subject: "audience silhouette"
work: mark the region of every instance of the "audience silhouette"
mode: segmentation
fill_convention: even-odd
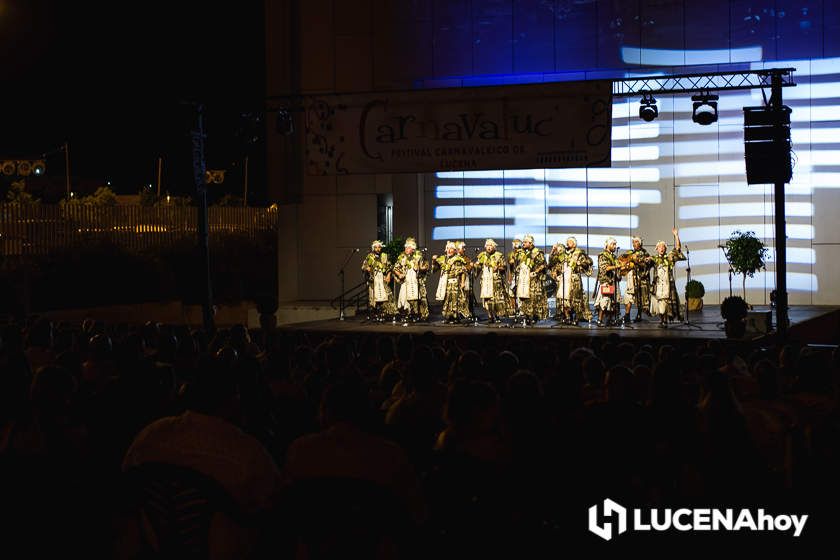
[[[625,341],[616,336],[591,340],[491,334],[442,339],[432,333],[317,335],[293,331],[252,331],[240,325],[207,333],[180,325],[148,324],[54,323],[42,316],[23,324],[9,323],[0,330],[0,476],[6,546],[38,553],[54,552],[137,558],[147,555],[203,557],[423,557],[433,555],[521,555],[531,548],[563,551],[570,541],[596,538],[585,531],[586,508],[607,498],[638,507],[757,507],[813,514],[832,509],[840,478],[840,367],[837,349],[792,343],[777,348],[748,342],[681,340],[663,344]]]

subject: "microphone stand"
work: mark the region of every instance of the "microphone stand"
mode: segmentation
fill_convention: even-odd
[[[608,327],[623,327],[623,321],[620,320],[621,312],[619,308],[620,302],[618,295],[620,287],[621,275],[621,269],[620,267],[613,270],[613,276],[612,280],[614,287],[612,295],[610,296],[612,303],[612,307]],[[616,246],[616,255],[618,255],[620,247]]]
[[[467,272],[467,279],[469,283],[468,308],[470,312],[472,321],[472,326],[477,326],[479,325],[476,309],[478,306],[478,302],[475,296],[475,280],[477,276],[475,272],[475,260],[472,263],[473,268]],[[474,260],[480,251],[480,248],[473,248],[474,254]]]
[[[518,286],[518,278],[519,272],[517,266],[513,271],[513,289],[514,313],[514,317],[513,326],[517,325],[520,314],[520,310],[519,299],[517,296]]]
[[[728,272],[729,292],[731,298],[732,296],[732,276],[734,271],[730,265]]]
[[[566,267],[566,263],[565,259],[567,259],[569,255],[564,254],[564,260],[561,266],[562,275],[561,273],[560,297],[559,299],[561,303],[561,324],[571,325],[571,309],[569,308],[567,317],[567,306],[570,303],[565,299]],[[571,267],[569,267],[570,275],[571,273]]]
[[[728,264],[729,264],[728,273],[729,293],[729,297],[732,297],[732,281],[733,269],[730,260],[729,256],[726,251],[726,246],[722,245],[718,245],[718,248],[721,249]],[[725,322],[720,322],[716,324],[716,328],[723,330],[725,326]]]
[[[621,318],[620,301],[618,297],[619,293],[621,278],[621,268],[619,268],[614,270],[614,288],[612,296],[613,305],[612,308],[611,326],[619,327],[623,328],[624,326],[623,322]]]
[[[399,313],[399,309],[397,309],[396,280],[396,275],[394,269],[396,262],[392,263],[394,264],[390,264],[390,268],[392,293],[391,295],[393,308],[392,324],[395,325],[397,324],[397,314]]]
[[[702,330],[702,326],[691,323],[689,316],[688,290],[687,287],[691,280],[691,275],[690,252],[687,245],[685,245],[685,250],[687,265],[686,271],[687,277],[686,289],[684,294],[685,300],[685,317],[683,325],[679,326],[684,326],[690,329],[697,329]]]
[[[515,299],[517,304],[516,320],[515,318],[514,326],[520,326],[523,328],[527,328],[527,319],[522,312],[521,307],[521,301],[515,295]],[[521,272],[519,270],[518,264],[517,266],[515,276],[515,285],[517,291]],[[528,280],[530,283],[530,278]],[[513,293],[516,294],[516,291]]]
[[[718,247],[723,251],[724,255],[729,266],[728,274],[729,290],[729,297],[732,297],[732,279],[733,271],[731,263],[728,254],[727,254],[725,246],[719,245]]]
[[[513,322],[510,326],[514,328],[518,327],[521,313],[520,302],[517,293],[519,281],[519,267],[514,258],[514,267],[512,272],[513,284],[512,290],[514,306],[514,317]],[[523,318],[522,325],[524,328],[525,322]]]
[[[359,249],[355,248],[350,251],[340,269],[339,274],[341,282],[341,290],[339,298],[339,303],[340,309],[339,318],[340,322],[345,320],[344,308],[345,308],[344,302],[345,284],[345,269],[351,258]]]

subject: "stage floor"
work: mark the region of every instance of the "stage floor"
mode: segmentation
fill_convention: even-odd
[[[472,336],[493,332],[499,335],[530,336],[597,337],[616,333],[621,337],[644,339],[683,339],[688,338],[702,340],[726,338],[718,305],[690,314],[691,324],[672,323],[665,329],[659,328],[658,319],[645,317],[642,322],[620,327],[599,327],[593,323],[582,323],[578,326],[562,325],[551,320],[543,321],[531,326],[513,325],[509,323],[489,325],[483,320],[476,325],[445,325],[439,317],[433,317],[431,322],[405,325],[401,323],[372,323],[358,317],[349,318],[343,321],[335,319],[292,324],[279,327],[282,331],[309,332],[316,334],[350,334],[379,332],[397,334],[405,332],[420,333],[431,331],[439,336]],[[837,312],[840,308],[835,306],[793,306],[789,312],[791,328],[800,327],[808,322]],[[762,337],[766,333],[753,331],[746,334],[745,339]],[[770,308],[766,306],[755,306],[753,313],[769,312]],[[771,318],[775,326],[775,309]]]

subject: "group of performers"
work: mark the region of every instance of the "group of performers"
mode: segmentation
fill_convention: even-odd
[[[429,321],[427,282],[432,273],[440,273],[434,296],[441,303],[444,322],[450,324],[477,322],[474,282],[478,282],[478,296],[491,324],[508,318],[528,325],[549,318],[547,280],[556,284],[556,311],[554,320],[571,325],[594,320],[581,276],[592,276],[594,261],[570,236],[564,244],[554,244],[548,256],[534,244],[533,235],[513,240],[513,249],[505,257],[493,239],[486,239],[484,250],[471,259],[463,241],[447,241],[443,255],[433,255],[428,262],[412,237],[406,240],[403,253],[391,264],[381,241],[374,241],[362,264],[368,285],[369,309],[373,320],[382,322],[399,317],[405,322]],[[677,229],[673,229],[674,244],[670,252],[664,240],[657,243],[653,254],[648,253],[639,237],[632,237],[632,249],[619,254],[616,239],[609,237],[597,259],[597,279],[593,294],[598,326],[630,324],[632,305],[636,306],[637,313],[634,322],[642,321],[642,315],[658,317],[660,327],[665,328],[669,322],[682,319],[674,272],[675,263],[684,259]],[[400,289],[395,304],[391,281]],[[622,280],[626,284],[622,295]]]

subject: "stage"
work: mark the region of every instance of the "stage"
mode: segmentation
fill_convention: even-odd
[[[562,325],[550,319],[531,326],[514,325],[509,320],[502,324],[488,325],[482,314],[479,324],[452,325],[443,323],[439,315],[433,317],[429,322],[405,325],[399,322],[376,323],[367,321],[362,317],[348,318],[342,321],[335,319],[285,325],[278,328],[284,332],[309,333],[321,336],[372,333],[398,334],[408,332],[419,334],[428,331],[443,337],[474,336],[491,333],[501,336],[557,336],[573,338],[606,337],[613,333],[622,338],[645,340],[669,340],[678,339],[719,340],[726,339],[723,322],[718,305],[711,305],[698,312],[690,312],[690,323],[671,323],[664,329],[659,327],[659,319],[645,317],[642,322],[618,327],[599,327],[593,323],[582,322],[579,326]],[[804,343],[823,344],[837,344],[840,331],[840,306],[794,306],[789,309],[790,324],[790,338]],[[742,340],[770,339],[774,334],[762,332],[763,322],[771,309],[767,306],[755,306],[748,320],[748,332]],[[775,310],[771,318],[775,325]]]

